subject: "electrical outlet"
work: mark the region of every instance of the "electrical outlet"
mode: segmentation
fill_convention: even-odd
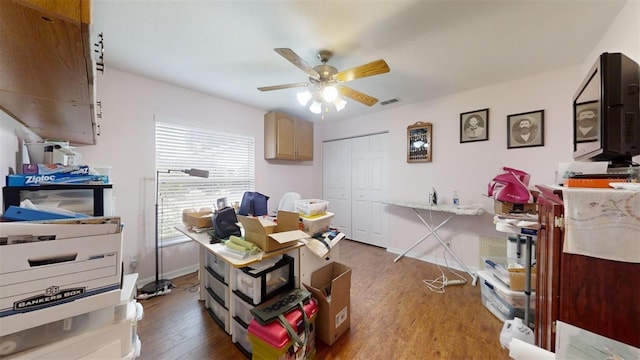
[[[135,269],[137,267],[138,263],[138,256],[136,255],[131,255],[130,258],[130,265],[131,269]]]

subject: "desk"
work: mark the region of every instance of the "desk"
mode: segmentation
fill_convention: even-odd
[[[445,249],[460,265],[472,278],[472,285],[475,286],[477,281],[477,276],[469,270],[469,268],[460,260],[447,243],[437,232],[441,228],[451,220],[455,215],[480,215],[484,213],[484,209],[479,205],[435,205],[412,203],[405,202],[385,201],[384,204],[409,208],[413,210],[429,232],[400,255],[393,260],[396,262],[423,241],[432,235],[436,238]],[[423,210],[443,212],[449,214],[447,218],[438,225],[432,228],[427,221],[426,222],[418,210]]]
[[[496,225],[496,230],[499,231],[514,234],[525,237],[525,285],[524,289],[525,297],[525,304],[524,323],[528,326],[530,326],[530,307],[531,285],[532,249],[532,246],[534,241],[534,237],[537,237],[537,232],[540,224],[537,221],[537,216],[535,216],[535,221],[527,217],[517,217],[506,215],[497,215],[493,218]],[[518,247],[520,242],[518,238]]]
[[[199,250],[199,275],[201,284],[200,289],[200,300],[205,300],[205,286],[202,284],[206,261],[205,257],[207,252],[213,253],[231,266],[237,268],[241,268],[260,261],[287,253],[293,250],[296,250],[305,245],[299,241],[289,247],[266,253],[262,252],[258,254],[248,256],[242,259],[230,256],[223,251],[224,247],[222,243],[211,244],[209,235],[205,232],[201,233],[190,232],[185,226],[176,226],[175,229],[182,233],[200,245]]]

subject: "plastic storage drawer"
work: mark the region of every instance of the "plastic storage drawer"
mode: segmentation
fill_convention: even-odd
[[[206,275],[206,283],[205,287],[213,292],[214,296],[224,307],[228,307],[230,303],[230,297],[229,286],[223,282],[219,275],[214,272],[209,268],[205,268]]]
[[[312,236],[319,233],[323,233],[329,230],[334,214],[330,212],[328,212],[324,215],[312,218],[308,218],[302,217],[303,231]]]
[[[482,303],[497,317],[503,321],[511,319],[515,317],[524,318],[524,310],[526,303],[526,297],[523,292],[511,291],[497,279],[492,279],[491,273],[484,270],[478,272],[481,281],[481,289]],[[531,314],[532,316],[535,305],[535,292],[530,297],[530,304]]]
[[[303,217],[311,218],[321,216],[327,213],[329,203],[328,201],[319,199],[304,199],[302,200],[295,200],[294,204],[296,211]]]
[[[246,326],[232,318],[232,341],[248,358],[251,358],[252,350],[251,342],[249,338],[247,329],[248,325]]]
[[[233,288],[235,293],[248,302],[257,305],[277,294],[283,291],[293,289],[294,285],[294,259],[288,255],[284,254],[282,258],[266,269],[247,267],[236,269],[234,284]],[[257,264],[264,264],[264,261]]]
[[[231,308],[232,314],[232,318],[236,318],[242,321],[247,327],[253,318],[250,310],[255,306],[249,303],[248,303],[235,293],[232,293],[232,304]]]
[[[211,252],[207,252],[206,257],[206,266],[215,273],[219,275],[221,280],[226,284],[229,284],[230,279],[229,264]]]
[[[207,289],[205,299],[205,306],[207,310],[212,317],[225,332],[231,334],[229,310],[220,304],[214,293],[209,289]]]

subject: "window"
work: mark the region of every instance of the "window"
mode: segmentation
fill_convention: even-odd
[[[251,137],[192,128],[171,124],[156,122],[155,138],[156,150],[158,225],[160,242],[165,245],[182,240],[182,235],[174,227],[182,224],[182,213],[184,209],[197,209],[206,208],[215,209],[216,200],[226,197],[229,205],[236,201],[240,202],[245,191],[255,191],[255,139]],[[209,177],[205,178],[190,176],[180,171],[192,168],[209,171]]]

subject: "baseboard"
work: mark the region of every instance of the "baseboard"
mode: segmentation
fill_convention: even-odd
[[[448,264],[445,262],[443,257],[425,256],[418,256],[418,254],[414,252],[409,252],[403,256],[407,257],[446,267],[465,273],[466,273],[460,264],[448,254],[447,259]],[[387,251],[391,253],[401,255],[405,250],[402,249],[390,248],[388,246]],[[477,266],[473,266],[468,264],[465,264],[474,275],[478,270],[479,270]],[[402,259],[397,260],[402,262]]]
[[[161,279],[173,279],[185,275],[192,273],[199,270],[199,264],[186,267],[162,274]],[[136,283],[136,288],[138,289],[151,282],[155,281],[155,276],[143,279],[139,279]]]

